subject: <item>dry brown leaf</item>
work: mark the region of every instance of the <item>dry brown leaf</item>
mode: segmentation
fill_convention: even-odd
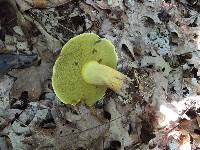
[[[44,82],[45,81],[51,77],[51,69],[52,64],[44,62],[42,62],[40,66],[32,66],[32,67],[21,70],[11,70],[13,71],[9,73],[17,78],[17,79],[14,84],[12,91],[12,95],[17,98],[22,94],[20,93],[27,90],[31,99],[34,99],[39,97],[41,93],[43,84]]]
[[[199,114],[196,118],[199,128],[200,126],[200,117]]]
[[[33,0],[33,6],[39,8],[45,8],[47,6],[48,2],[47,0]]]
[[[190,133],[190,134],[195,141],[200,145],[200,135],[199,135],[195,133]]]
[[[184,130],[180,130],[180,135],[179,140],[181,141],[179,141],[182,146],[184,144],[190,142],[190,136],[188,131]]]
[[[24,11],[28,10],[32,8],[47,8],[56,7],[67,3],[71,1],[72,0],[16,0],[17,3],[21,10]]]

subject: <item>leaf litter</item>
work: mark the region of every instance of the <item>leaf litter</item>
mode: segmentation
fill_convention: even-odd
[[[178,1],[172,0],[124,0],[76,1],[65,0],[59,1],[26,1],[22,0],[10,1],[1,0],[0,17],[0,57],[5,59],[0,66],[1,73],[0,86],[0,99],[2,104],[0,113],[1,121],[0,126],[1,132],[0,148],[5,149],[118,149],[194,149],[199,148],[200,141],[199,122],[200,105],[199,100],[199,79],[200,19],[199,10],[200,4],[198,0],[193,1],[183,0]],[[116,47],[119,58],[118,69],[134,80],[134,86],[129,88],[135,93],[131,102],[125,104],[119,96],[108,90],[105,96],[93,107],[89,108],[82,104],[75,106],[65,105],[60,102],[52,90],[51,81],[52,67],[58,55],[63,44],[72,37],[84,32],[94,32],[112,41]],[[38,58],[37,63],[32,63],[33,58],[27,58],[37,53]],[[8,7],[14,8],[15,13],[10,13]],[[16,12],[17,16],[13,17]]]

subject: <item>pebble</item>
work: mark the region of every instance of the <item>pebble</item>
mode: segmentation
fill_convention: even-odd
[[[38,120],[46,120],[48,116],[49,112],[49,110],[47,109],[41,109],[43,110],[38,110],[35,116],[37,119]]]
[[[16,46],[18,50],[29,50],[28,46],[28,42],[26,41],[22,42],[17,42],[17,46]]]
[[[45,96],[45,100],[54,100],[55,98],[55,94],[53,93],[46,93]]]
[[[13,26],[13,30],[16,31],[14,32],[22,36],[24,36],[24,34],[20,26],[16,26],[14,28]]]

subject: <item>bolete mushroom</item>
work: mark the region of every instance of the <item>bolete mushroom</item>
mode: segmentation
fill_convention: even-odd
[[[109,88],[121,95],[126,96],[127,89],[131,80],[125,75],[115,70],[117,65],[117,56],[114,45],[108,40],[104,38],[101,38],[97,35],[93,33],[84,33],[73,38],[68,41],[64,46],[61,51],[60,55],[56,61],[53,69],[52,84],[56,95],[63,103],[75,105],[81,101],[84,101],[88,106],[92,105],[104,95],[107,88]]]

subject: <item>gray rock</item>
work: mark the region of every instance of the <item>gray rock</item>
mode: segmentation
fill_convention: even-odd
[[[5,110],[2,108],[0,108],[0,117],[5,117]]]
[[[170,48],[169,43],[169,38],[166,33],[166,36],[163,36],[158,33],[158,31],[153,31],[149,33],[149,37],[146,37],[144,40],[145,44],[149,45],[147,44],[153,45],[158,48],[158,53],[163,56],[163,55],[167,55],[165,54],[169,53]]]
[[[5,113],[6,117],[10,120],[11,120],[15,119],[16,115],[19,115],[22,111],[23,110],[15,109],[7,109]]]
[[[6,76],[1,77],[3,78],[0,77],[0,108],[5,109],[9,107],[10,106],[9,101],[9,97],[10,91],[13,85],[14,81],[14,79],[10,77],[5,75]]]
[[[46,93],[45,96],[45,100],[54,100],[55,98],[55,94],[53,93]]]
[[[40,104],[43,106],[45,107],[43,108],[49,108],[53,105],[52,100],[40,100]]]
[[[27,145],[23,144],[22,141],[24,139],[24,135],[18,135],[12,130],[10,130],[8,137],[9,137],[12,145],[13,150],[23,150],[28,149]]]
[[[18,50],[29,50],[28,46],[28,42],[26,41],[22,42],[17,42],[17,46],[16,46]]]
[[[50,110],[48,109],[41,109],[43,110],[38,110],[34,118],[31,123],[32,126],[38,126],[46,128],[55,128],[55,126],[56,126],[52,115]]]
[[[13,26],[13,30],[16,31],[14,32],[22,36],[24,36],[24,34],[20,26],[16,26],[14,28]]]
[[[41,109],[43,110],[38,110],[35,116],[36,118],[42,120],[46,120],[47,116],[48,116],[49,110],[47,109]]]
[[[0,150],[8,150],[8,146],[7,146],[5,137],[0,137]]]
[[[93,24],[92,21],[87,18],[85,18],[86,30],[87,28],[87,30],[91,28]]]
[[[24,124],[28,125],[33,119],[36,113],[37,109],[37,107],[31,106],[30,106],[19,116],[19,120]]]
[[[142,60],[141,61],[141,67],[145,67],[149,65],[154,65],[155,69],[156,69],[161,72],[162,72],[165,77],[167,77],[172,69],[169,64],[169,63],[164,60],[163,57],[159,56],[154,57],[152,56],[144,56]],[[164,68],[164,71],[161,70]]]
[[[2,129],[0,133],[1,136],[7,136],[9,134],[11,125],[12,124],[8,123],[5,128]]]
[[[31,133],[31,132],[30,128],[21,122],[17,121],[14,121],[11,127],[11,128],[14,132],[15,133],[18,135],[30,135]]]

